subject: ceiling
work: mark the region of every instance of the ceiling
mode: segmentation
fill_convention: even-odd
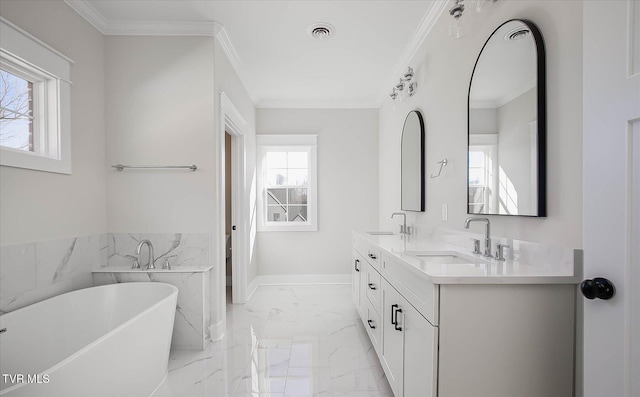
[[[159,35],[164,34],[189,35],[216,35],[256,106],[265,107],[374,108],[380,105],[408,64],[446,4],[444,0],[311,1],[307,0],[273,1],[267,0],[255,1],[135,0],[67,0],[66,2],[105,34]],[[310,37],[307,32],[309,26],[319,22],[327,22],[335,26],[335,33],[330,39],[320,40]]]
[[[531,31],[521,21],[511,21],[504,24],[495,31],[484,47],[474,70],[470,95],[471,107],[476,108],[496,108],[501,106],[513,99],[537,86],[537,53],[536,44],[531,34],[520,40],[505,40],[505,35],[514,30],[522,30]]]

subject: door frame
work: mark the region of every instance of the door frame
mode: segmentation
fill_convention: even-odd
[[[246,184],[246,159],[245,136],[246,122],[233,103],[225,93],[220,92],[220,121],[217,135],[218,147],[218,154],[220,170],[217,174],[217,213],[218,225],[216,226],[217,236],[215,240],[216,256],[214,263],[218,263],[219,289],[221,306],[220,313],[226,313],[226,233],[224,220],[226,211],[225,198],[225,134],[229,134],[231,138],[232,150],[232,157],[231,161],[232,175],[231,187],[232,191],[232,224],[236,226],[236,231],[232,233],[232,303],[245,303],[246,297],[247,275],[246,256],[248,236],[246,202],[245,188]]]

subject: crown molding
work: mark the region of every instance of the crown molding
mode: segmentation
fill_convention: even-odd
[[[239,76],[240,74],[239,70],[241,65],[239,57],[226,31],[223,27],[216,35],[217,39],[228,58],[232,66],[236,71]]]
[[[399,77],[403,74],[409,63],[414,58],[422,44],[446,7],[448,0],[435,0],[429,11],[422,20],[411,39],[396,63],[390,76],[377,98],[377,107],[380,107],[389,94],[390,90],[396,83]]]
[[[99,31],[104,35],[106,35],[106,30],[108,22],[94,7],[87,2],[83,0],[64,0],[65,5],[66,4],[80,15]]]
[[[216,36],[223,30],[223,26],[219,23],[212,21],[178,22],[160,21],[155,21],[151,22],[143,21],[111,21],[107,19],[88,2],[85,0],[64,0],[65,3],[85,19],[104,35],[150,36]]]

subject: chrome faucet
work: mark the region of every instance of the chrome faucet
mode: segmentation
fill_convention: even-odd
[[[480,217],[470,217],[465,220],[465,229],[469,229],[469,224],[474,221],[485,222],[485,238],[484,240],[485,244],[484,257],[492,257],[491,251],[492,247],[491,248],[490,227],[490,222],[488,218]]]
[[[406,221],[406,214],[402,212],[394,212],[391,216],[391,218],[395,218],[393,217],[397,215],[403,216],[403,225],[401,225],[400,229],[400,233],[409,235],[411,234],[409,229],[407,228]]]
[[[140,257],[140,253],[142,246],[146,244],[148,246],[149,254],[148,262],[145,268],[145,270],[151,269],[155,269],[154,260],[155,262],[153,247],[150,241],[145,239],[145,240],[140,241],[136,249],[137,258],[134,260],[133,269],[140,269],[140,265],[139,261]]]

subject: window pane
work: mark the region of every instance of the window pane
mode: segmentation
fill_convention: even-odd
[[[288,152],[288,168],[299,168],[308,169],[308,152]]]
[[[484,167],[485,163],[485,156],[484,152],[480,151],[470,151],[469,154],[469,167],[476,167],[474,168]]]
[[[290,169],[288,173],[288,185],[294,185],[298,186],[303,185],[308,185],[308,170],[304,169]]]
[[[269,168],[287,168],[287,152],[267,152],[266,157],[266,166],[269,170]]]
[[[305,188],[296,188],[292,189],[289,189],[289,204],[307,204],[307,189]]]
[[[286,222],[287,220],[285,207],[277,205],[278,206],[273,206],[269,205],[267,208],[268,216],[267,220],[271,222]]]
[[[483,185],[485,182],[485,170],[483,169],[469,169],[469,184],[474,185]]]
[[[267,203],[270,205],[287,205],[287,189],[267,189]]]
[[[31,83],[28,81],[12,74],[4,70],[0,70],[0,106],[5,109],[9,109],[26,115],[31,115],[30,109],[31,93]]]
[[[4,70],[0,70],[0,145],[11,148],[28,151],[33,151],[32,92],[32,83],[26,80],[12,74]]]
[[[476,204],[480,203],[484,203],[484,192],[485,188],[483,187],[470,187],[468,191],[469,195],[468,199],[470,204],[471,203]]]
[[[267,185],[276,186],[287,185],[287,169],[267,169]]]
[[[18,118],[16,119],[8,119],[2,118],[0,121],[0,145],[6,147],[20,150],[33,151],[31,143],[31,129],[32,121]]]
[[[293,206],[289,206],[289,222],[307,222],[307,207],[305,204],[304,206],[292,205]]]

